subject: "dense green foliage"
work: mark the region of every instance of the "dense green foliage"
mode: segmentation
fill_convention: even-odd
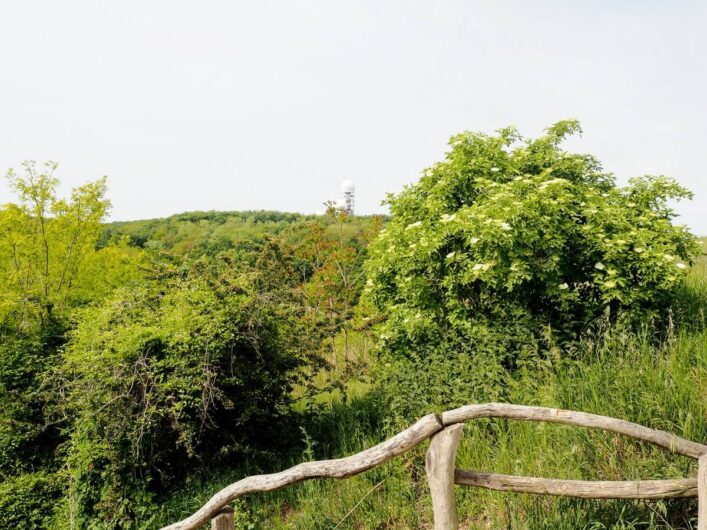
[[[40,471],[36,473],[28,473],[9,478],[0,483],[0,520],[5,528],[10,528],[20,530],[30,530],[47,527],[52,524],[49,515],[51,511],[46,507],[60,500],[62,485],[56,475]]]
[[[310,343],[298,299],[256,272],[244,273],[229,263],[201,261],[163,272],[143,286],[119,290],[102,304],[82,310],[77,316],[79,322],[65,351],[61,368],[63,405],[73,420],[68,450],[68,471],[72,482],[70,511],[81,528],[105,525],[114,528],[126,526],[139,515],[144,520],[150,506],[140,506],[150,495],[183,478],[197,464],[223,462],[256,448],[263,450],[272,447],[301,367],[308,365],[316,344]]]
[[[0,526],[75,528],[151,527],[153,502],[198,469],[254,455],[269,455],[298,441],[291,404],[296,395],[309,395],[313,384],[305,379],[326,364],[321,354],[335,346],[329,338],[346,326],[360,291],[366,245],[378,224],[373,218],[350,219],[338,211],[319,218],[269,212],[185,214],[165,220],[101,225],[108,208],[105,179],[75,189],[68,200],[57,196],[56,164],[48,163],[41,171],[30,161],[21,177],[11,171],[7,176],[19,200],[0,209],[0,404]]]
[[[69,199],[61,199],[56,193],[58,182],[53,175],[55,164],[50,163],[39,169],[33,162],[27,162],[21,175],[10,172],[8,178],[18,197],[18,203],[5,205],[0,210],[0,395],[0,503],[4,507],[1,512],[10,519],[3,527],[33,527],[48,515],[48,510],[57,496],[60,480],[52,475],[61,465],[54,452],[63,440],[62,422],[50,420],[49,411],[58,396],[47,373],[59,363],[60,350],[65,343],[72,309],[102,298],[114,288],[140,276],[141,252],[118,240],[98,251],[96,244],[102,229],[101,222],[109,206],[105,196],[105,180],[90,183],[73,191]]]
[[[124,240],[116,238],[112,244],[100,250],[95,247],[103,228],[101,223],[111,205],[105,197],[106,185],[105,179],[87,184],[72,191],[70,199],[62,199],[56,195],[58,181],[53,175],[56,165],[52,163],[46,164],[42,173],[33,162],[27,162],[22,176],[8,172],[8,180],[18,196],[19,204],[5,204],[0,211],[0,284],[3,294],[0,304],[0,325],[19,328],[28,331],[65,319],[69,308],[102,298],[113,288],[138,275],[137,269],[139,252],[129,248]]]
[[[190,212],[159,219],[110,223],[106,225],[101,240],[103,244],[127,236],[133,245],[143,248],[162,251],[177,255],[192,254],[216,254],[222,251],[234,251],[240,255],[259,248],[263,241],[274,236],[291,234],[291,228],[315,219],[315,217],[292,213],[261,211],[239,212],[215,212]]]
[[[28,162],[22,176],[8,175],[18,200],[0,210],[0,528],[154,528],[191,514],[217,489],[245,475],[278,470],[301,461],[357,453],[392,434],[414,417],[467,402],[495,399],[603,413],[671,431],[694,440],[707,440],[707,403],[702,386],[707,377],[707,266],[688,230],[674,224],[669,202],[690,194],[666,177],[643,177],[620,189],[592,156],[563,152],[560,141],[580,128],[570,121],[557,123],[541,138],[525,141],[509,128],[491,136],[467,132],[453,138],[447,159],[423,173],[419,183],[389,197],[391,219],[352,217],[333,209],[319,217],[271,212],[193,212],[162,219],[101,224],[109,206],[104,179],[76,189],[67,200],[58,197],[53,163],[41,171]],[[597,479],[680,477],[694,474],[694,462],[605,433],[547,425],[483,420],[469,425],[459,454],[459,466],[518,474]],[[431,516],[424,474],[424,446],[382,467],[346,481],[311,481],[282,491],[240,499],[236,504],[239,528],[429,528]],[[458,496],[466,528],[694,529],[695,503],[690,501],[647,503],[563,500],[462,489]]]
[[[647,318],[664,318],[697,251],[695,239],[683,226],[673,225],[668,200],[689,196],[688,192],[666,177],[646,177],[632,180],[630,185],[620,189],[592,156],[567,153],[560,148],[561,140],[580,129],[576,122],[568,121],[551,126],[544,137],[523,141],[513,129],[502,129],[496,137],[467,132],[452,138],[446,159],[425,172],[417,184],[388,199],[393,219],[370,249],[368,295],[386,322],[379,327],[381,353],[391,358],[389,393],[414,416],[422,408],[445,404],[504,397],[510,383],[505,379],[557,343],[565,345],[591,330],[615,321],[645,322]]]

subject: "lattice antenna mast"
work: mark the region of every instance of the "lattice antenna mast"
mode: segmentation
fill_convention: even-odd
[[[355,188],[354,183],[350,180],[345,180],[341,185],[341,191],[342,195],[341,204],[341,209],[345,211],[347,214],[352,215],[354,214]]]

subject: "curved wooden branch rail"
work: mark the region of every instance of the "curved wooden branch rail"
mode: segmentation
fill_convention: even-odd
[[[504,491],[556,496],[566,496],[596,499],[658,499],[669,498],[698,497],[697,479],[653,480],[625,481],[598,481],[564,480],[517,476],[471,471],[455,470],[454,477],[455,484]]]
[[[661,446],[679,454],[700,460],[700,469],[697,480],[688,479],[655,481],[591,482],[521,477],[483,473],[456,471],[455,476],[450,475],[449,458],[440,459],[444,464],[445,473],[458,484],[542,494],[598,498],[667,498],[698,495],[700,500],[699,530],[707,530],[707,517],[702,515],[707,509],[707,446],[665,432],[622,420],[598,415],[552,408],[496,403],[463,406],[437,415],[431,414],[422,418],[408,429],[381,443],[357,454],[340,459],[302,463],[282,472],[248,477],[232,484],[218,492],[197,512],[183,520],[166,527],[161,530],[196,530],[219,514],[224,507],[234,499],[250,493],[270,491],[305,480],[315,478],[346,478],[368,470],[406,452],[447,427],[473,419],[486,418],[500,418],[557,423],[609,431]],[[437,437],[439,447],[455,452],[461,430],[454,428],[452,437]],[[441,486],[437,489],[448,497],[444,503],[432,502],[450,511],[449,488],[440,474],[436,479]],[[434,526],[440,529],[453,528],[455,513],[446,515],[446,523]],[[434,469],[427,471],[434,476]]]
[[[653,429],[634,423],[609,417],[574,411],[542,407],[495,403],[469,405],[442,413],[442,421],[445,426],[480,418],[503,418],[530,421],[538,421],[565,424],[613,432],[661,446],[673,452],[696,459],[707,452],[707,446],[685,439],[664,431]]]
[[[360,473],[385,462],[413,448],[443,428],[439,417],[433,413],[422,418],[411,427],[391,438],[373,447],[352,456],[333,460],[307,462],[278,473],[248,477],[230,485],[218,492],[199,510],[190,517],[164,528],[163,530],[196,530],[215,516],[229,502],[236,498],[249,493],[270,491],[308,479],[317,478],[346,478]]]

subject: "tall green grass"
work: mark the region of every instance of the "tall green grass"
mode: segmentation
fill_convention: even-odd
[[[583,343],[571,361],[561,353],[520,376],[510,393],[512,402],[565,408],[608,415],[663,429],[696,441],[707,442],[707,262],[703,257],[693,268],[671,320],[668,333],[658,341],[650,328],[637,333],[613,331],[594,343]],[[460,468],[556,478],[611,480],[685,477],[696,475],[695,461],[613,434],[565,426],[497,420],[480,420],[467,424],[457,462]],[[250,496],[237,502],[237,529],[397,529],[432,528],[431,506],[424,475],[425,445],[381,467],[344,481],[314,480],[268,494]],[[248,474],[279,470],[301,461],[349,455],[379,442],[396,429],[384,422],[384,413],[369,382],[347,378],[346,389],[328,391],[303,410],[302,446],[296,453],[276,455],[269,459],[234,463],[233,467],[199,475],[160,507],[155,524],[170,523],[195,511],[216,490]],[[696,504],[693,500],[643,501],[594,501],[535,496],[457,487],[457,498],[463,529],[696,529]],[[353,352],[368,363],[368,343],[359,337]],[[313,375],[321,385],[342,373]]]

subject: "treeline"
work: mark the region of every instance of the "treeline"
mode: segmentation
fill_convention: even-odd
[[[143,248],[169,251],[177,254],[196,253],[207,253],[211,254],[240,247],[251,244],[265,237],[278,235],[293,224],[314,220],[314,216],[263,211],[243,212],[215,212],[191,212],[171,216],[167,218],[124,222],[114,222],[106,225],[99,244],[103,245],[117,238],[128,236],[132,245]]]
[[[307,225],[316,222],[325,226],[331,231],[335,231],[334,221],[331,217],[269,211],[211,212],[189,212],[159,219],[107,223],[99,240],[99,247],[127,236],[131,245],[146,249],[162,251],[177,255],[191,254],[196,255],[208,254],[213,255],[223,251],[231,251],[246,252],[269,238],[282,237],[292,244],[306,231]],[[358,226],[365,224],[369,219],[365,217],[359,217],[347,221],[346,233],[355,232]]]

